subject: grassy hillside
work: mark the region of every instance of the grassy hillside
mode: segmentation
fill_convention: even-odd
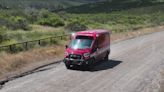
[[[80,14],[87,13],[109,13],[115,11],[124,11],[129,9],[138,8],[144,7],[155,6],[162,5],[164,4],[164,0],[159,1],[157,0],[111,0],[113,1],[99,2],[91,3],[78,6],[74,6],[63,10],[69,13],[82,13]]]
[[[100,0],[0,0],[0,8],[5,9],[21,9],[30,8],[43,9],[41,8],[52,10],[50,11],[54,10],[68,7],[73,6],[77,6],[83,4],[91,3],[99,1]]]
[[[42,10],[34,9],[30,9],[28,8],[24,10],[17,9],[18,7],[11,9],[1,9],[0,12],[0,45],[4,45],[13,43],[42,38],[59,34],[63,32],[78,31],[88,29],[101,28],[111,30],[114,32],[112,33],[117,33],[137,30],[138,29],[147,27],[154,26],[164,25],[164,4],[162,0],[157,2],[152,1],[150,2],[145,2],[146,1],[144,0],[140,0],[141,1],[145,1],[143,2],[138,2],[139,0],[114,0],[115,1],[102,2],[91,4],[87,4],[76,7],[69,8],[65,9],[63,9],[57,12],[53,12],[48,9],[40,9]],[[17,0],[18,1],[17,3],[26,1],[28,3],[23,3],[22,7],[23,6],[28,5],[26,6],[30,8],[29,3],[34,4],[40,4],[36,2],[40,2],[41,3],[45,2],[44,0],[34,0],[36,1],[28,0]],[[78,0],[67,0],[60,1],[55,0],[52,2],[64,2],[68,5],[67,1],[70,3],[73,2],[77,2],[79,3],[75,5],[94,1],[93,0],[89,1],[89,0],[82,1]],[[15,5],[17,4],[12,1],[12,3],[7,2],[9,3],[11,7],[11,4]],[[46,3],[53,4],[53,3],[47,2],[52,0],[50,0],[46,0],[46,2]],[[10,0],[5,0],[3,3],[4,3]],[[40,6],[44,7],[44,4]],[[52,30],[47,30],[50,28]],[[50,7],[49,5],[48,8]]]
[[[71,7],[64,10],[62,11],[66,11],[68,14],[67,22],[73,22],[72,24],[70,23],[71,29],[75,29],[75,31],[77,26],[77,28],[80,26],[87,28],[99,28],[110,29],[114,31],[112,32],[122,32],[134,30],[150,26],[163,25],[164,23],[164,2],[163,0],[159,1],[155,0],[112,0],[114,1],[103,2],[88,4],[83,5],[74,7]],[[74,25],[74,26],[71,25],[75,24]]]
[[[164,7],[163,0],[155,0],[156,2],[153,0],[108,0],[108,2],[102,2],[90,4],[87,3],[98,1],[102,0],[0,0],[0,45],[4,45],[13,44],[19,42],[38,39],[56,35],[60,35],[66,32],[78,31],[88,29],[100,28],[105,29],[112,30],[112,35],[111,39],[113,40],[122,39],[128,37],[135,37],[136,35],[153,32],[160,29],[152,29],[156,26],[164,25]],[[55,57],[60,57],[64,52],[64,44],[66,44],[65,40],[62,41],[58,39],[55,39],[55,44],[60,46],[58,46],[41,48],[37,45],[30,45],[31,48],[35,47],[36,49],[29,50],[29,51],[16,54],[10,54],[5,51],[0,51],[0,77],[7,72],[14,71],[18,69],[22,69],[22,67],[26,67],[29,64],[36,62],[36,61],[41,62],[42,60],[48,62],[44,59],[51,59]],[[20,46],[15,46],[17,52],[22,51]],[[140,30],[141,28],[151,27],[149,31],[149,29]],[[49,42],[49,40],[46,42],[45,40],[43,43]],[[71,6],[77,6],[75,7],[69,7]],[[63,9],[63,7],[66,8],[68,9]],[[50,46],[49,44],[45,46]],[[162,27],[160,30],[164,28]],[[58,10],[58,12],[55,11]]]

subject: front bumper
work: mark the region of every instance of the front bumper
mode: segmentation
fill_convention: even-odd
[[[67,65],[78,65],[79,66],[88,65],[88,64],[90,60],[91,59],[86,60],[76,59],[72,59],[66,58],[62,61]]]

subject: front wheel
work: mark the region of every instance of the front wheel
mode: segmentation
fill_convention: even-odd
[[[109,59],[108,60],[109,52],[107,52],[104,58],[104,60],[108,61]]]
[[[71,69],[71,66],[69,65],[65,65],[67,69]]]
[[[89,70],[92,70],[94,67],[95,62],[95,58],[92,58],[89,62],[89,64],[85,67]]]

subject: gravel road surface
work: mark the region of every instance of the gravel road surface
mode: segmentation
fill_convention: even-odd
[[[94,68],[93,69],[89,71],[75,70],[67,70],[64,65],[63,63],[62,63],[51,65],[42,69],[38,70],[38,72],[7,82],[1,90],[0,88],[0,92],[158,92],[160,87],[159,83],[161,78],[160,74],[161,70],[164,66],[164,31],[160,31],[162,32],[159,32],[127,40],[112,44],[111,47],[112,52],[111,53],[109,57],[111,59],[108,61],[101,61],[101,63],[96,64]]]

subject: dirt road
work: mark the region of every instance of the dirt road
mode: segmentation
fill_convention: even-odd
[[[103,61],[100,63],[95,65],[94,69],[90,71],[71,70],[67,70],[64,65],[65,64],[61,63],[49,66],[42,69],[37,72],[30,75],[28,75],[24,77],[16,79],[5,84],[3,88],[0,91],[1,92],[158,92],[160,87],[159,82],[161,78],[160,73],[161,70],[164,66],[164,31],[160,31],[162,32],[159,32],[131,39],[117,43],[112,44],[111,49],[112,51],[109,57],[111,59],[108,61]]]

